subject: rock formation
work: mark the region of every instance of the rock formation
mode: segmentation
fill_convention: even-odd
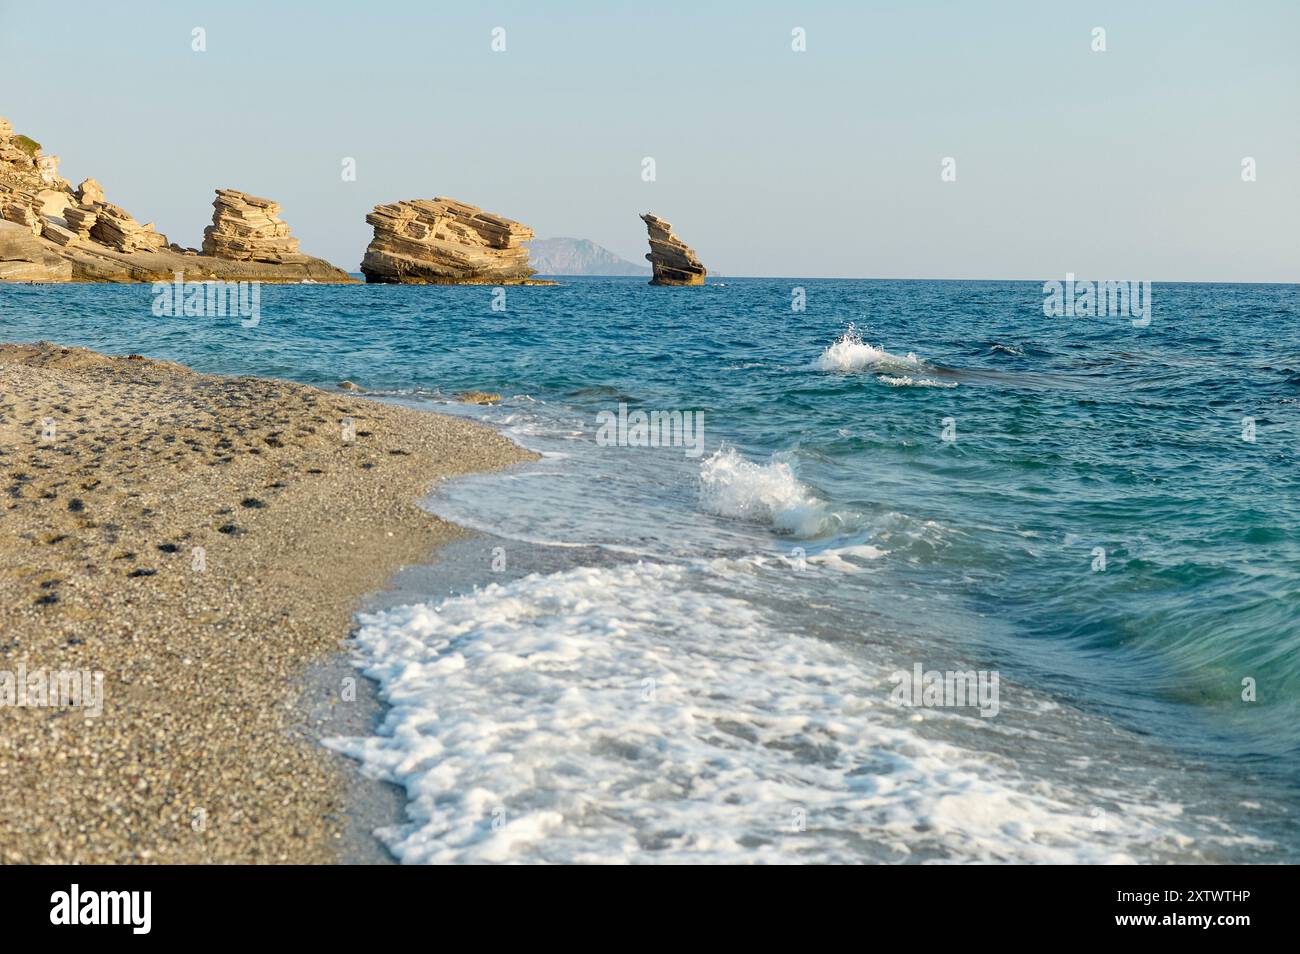
[[[72,264],[58,253],[57,247],[36,237],[28,227],[11,221],[0,221],[0,281],[26,281],[59,282],[72,280]]]
[[[213,224],[205,229],[202,254],[237,261],[252,261],[279,264],[300,264],[307,261],[307,257],[299,252],[299,240],[290,237],[289,226],[279,219],[280,206],[273,201],[230,189],[219,189],[214,204]]]
[[[152,223],[143,226],[121,207],[107,202],[95,203],[96,221],[90,231],[90,238],[109,248],[126,253],[147,250],[158,250],[168,245],[166,237],[153,229]]]
[[[35,192],[0,183],[0,219],[20,225],[27,229],[35,236],[39,236],[42,229],[41,217],[37,207]]]
[[[93,178],[86,178],[78,187],[75,193],[75,197],[82,206],[90,207],[98,203],[104,202],[105,198],[103,190],[99,183]]]
[[[57,174],[57,157],[42,155],[39,142],[15,134],[8,120],[0,120],[0,280],[136,282],[171,281],[178,272],[187,280],[290,282],[351,282],[355,280],[329,263],[301,254],[285,223],[278,220],[279,208],[275,203],[226,188],[217,192],[213,225],[205,231],[204,255],[172,244],[149,223],[141,224],[123,208],[107,201],[101,185],[88,177],[75,189]]]
[[[432,284],[486,283],[491,284],[517,284],[527,282],[534,271],[528,264],[528,250],[521,245],[533,237],[533,230],[520,223],[485,212],[478,208],[443,196],[428,200],[408,200],[377,206],[365,219],[374,227],[374,235],[360,266],[368,282]]]
[[[77,233],[80,239],[84,240],[89,239],[91,231],[97,220],[97,214],[92,208],[80,207],[70,207],[64,210],[64,218],[69,228]]]
[[[36,166],[36,158],[40,152],[39,144],[25,136],[18,136],[14,134],[11,123],[0,116],[0,173],[11,184],[22,184],[33,186],[40,182]]]
[[[694,251],[673,234],[670,223],[650,213],[640,215],[647,226],[651,250],[646,256],[653,269],[652,285],[702,285],[708,270],[701,264]]]

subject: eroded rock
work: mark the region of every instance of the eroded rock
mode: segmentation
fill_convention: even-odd
[[[308,258],[299,252],[299,240],[290,236],[289,226],[279,218],[281,207],[273,201],[230,189],[219,189],[214,204],[213,223],[204,230],[203,254],[228,260],[264,262],[275,264],[303,264]]]
[[[172,281],[178,273],[186,280],[349,283],[356,280],[327,262],[301,254],[273,202],[232,190],[219,190],[211,246],[216,255],[202,255],[173,244],[150,223],[141,224],[123,208],[107,201],[100,183],[88,177],[75,189],[57,173],[57,157],[43,156],[40,144],[25,136],[15,135],[11,123],[0,117],[0,225],[6,225],[3,255],[0,259],[0,280],[135,282]],[[19,243],[16,230],[26,231],[29,241]]]
[[[651,251],[645,257],[652,265],[653,274],[650,285],[703,285],[707,270],[701,263],[693,250],[673,234],[670,223],[650,213],[645,213],[640,216],[647,226]]]
[[[535,272],[528,264],[528,251],[523,246],[535,233],[527,226],[444,196],[429,200],[421,199],[378,205],[366,218],[375,230],[360,267],[368,282],[434,284],[479,283],[505,284],[526,282]]]

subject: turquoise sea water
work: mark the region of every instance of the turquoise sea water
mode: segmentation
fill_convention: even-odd
[[[447,486],[430,507],[519,547],[585,548],[599,557],[367,623],[359,658],[398,706],[384,732],[337,745],[408,788],[412,823],[383,837],[403,860],[820,860],[1293,861],[1300,855],[1300,468],[1300,297],[1295,286],[1155,284],[1149,328],[1122,318],[1045,318],[1039,283],[726,279],[695,289],[649,288],[642,279],[606,278],[509,289],[501,312],[487,287],[263,286],[257,327],[222,318],[155,318],[150,286],[0,286],[0,341],[51,341],[176,360],[207,372],[277,376],[329,387],[347,378],[390,399],[483,419],[546,455],[536,466]],[[900,709],[890,704],[890,674],[914,667],[997,671],[1001,711],[987,719],[971,708]],[[629,409],[703,412],[704,452],[598,444],[598,413]],[[501,406],[473,409],[447,400],[466,388],[501,392]],[[806,290],[806,311],[791,310],[793,288]]]

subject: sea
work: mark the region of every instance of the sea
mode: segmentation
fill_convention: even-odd
[[[404,817],[375,835],[400,862],[1295,863],[1300,856],[1300,296],[1295,285],[1153,284],[1149,319],[1047,314],[1042,282],[710,278],[702,288],[649,287],[643,278],[562,278],[555,287],[264,285],[258,321],[157,315],[150,285],[0,286],[0,341],[46,341],[180,361],[206,373],[275,376],[331,389],[348,379],[379,399],[481,421],[542,456],[535,463],[440,484],[424,505],[478,534],[441,552],[412,586],[360,616],[351,652],[386,706],[372,733],[327,743],[404,792]],[[465,405],[454,397],[467,389],[500,393],[498,405]]]

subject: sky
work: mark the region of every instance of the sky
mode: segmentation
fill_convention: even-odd
[[[637,263],[647,250],[641,211],[664,216],[707,265],[727,276],[1028,279],[1080,278],[1170,281],[1299,281],[1300,268],[1300,4],[1294,0],[945,2],[618,2],[344,2],[317,0],[49,4],[0,0],[0,113],[58,157],[67,179],[97,178],[113,201],[183,245],[198,246],[216,187],[235,188],[277,200],[304,250],[355,272],[371,233],[364,216],[375,204],[443,194],[526,223],[541,237],[586,237]],[[1256,181],[1242,181],[1245,158],[1254,159]],[[793,50],[795,28],[804,30],[806,50]],[[206,51],[193,50],[195,28],[202,28]],[[497,27],[504,29],[505,51],[492,49]],[[341,174],[347,158],[355,160],[355,182]],[[1105,31],[1105,52],[1094,50],[1098,26]]]

